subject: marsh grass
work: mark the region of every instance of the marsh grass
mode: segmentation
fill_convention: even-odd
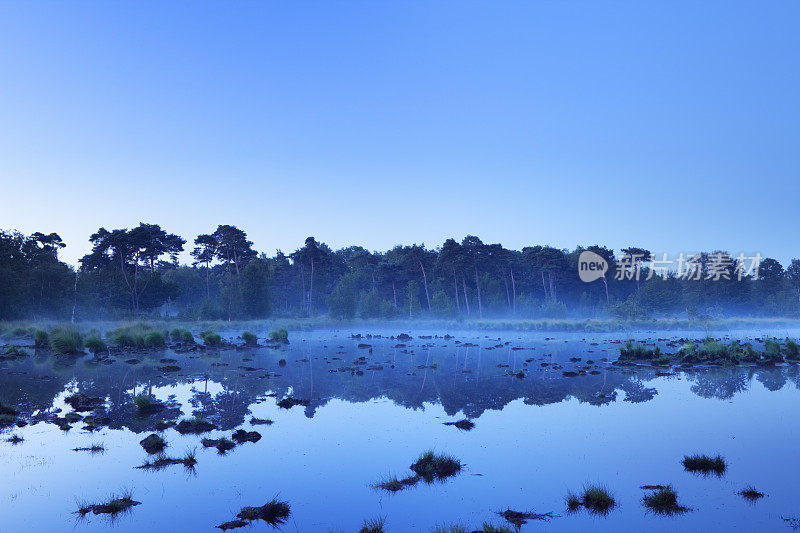
[[[175,458],[169,457],[162,453],[150,458],[147,458],[142,465],[136,467],[137,469],[152,470],[157,471],[162,470],[172,465],[182,464],[185,467],[190,470],[194,469],[197,463],[195,449],[188,450],[183,458]]]
[[[175,342],[179,342],[187,344],[195,344],[194,337],[190,330],[183,328],[175,328],[170,331],[169,336],[171,341]]]
[[[686,471],[707,475],[714,474],[719,477],[723,475],[727,469],[727,465],[723,457],[719,455],[712,457],[705,455],[698,454],[690,456],[684,456],[682,463]]]
[[[384,527],[386,521],[386,517],[379,517],[379,518],[368,520],[365,519],[363,525],[359,531],[359,533],[384,533],[385,531]]]
[[[625,345],[619,347],[620,355],[619,360],[645,360],[656,359],[661,356],[661,351],[659,347],[652,348],[648,348],[640,344],[634,344],[632,340],[628,340]]]
[[[49,347],[49,336],[46,330],[39,328],[37,328],[34,333],[34,346],[39,349]]]
[[[279,501],[276,497],[262,506],[258,507],[245,507],[237,514],[237,518],[249,521],[262,520],[273,526],[284,525],[290,514],[290,507],[288,503],[284,501]]]
[[[24,438],[16,434],[14,434],[10,436],[12,437],[6,438],[6,442],[13,444],[11,445],[16,445],[21,443],[24,442]]]
[[[548,521],[553,518],[552,513],[537,513],[529,511],[515,511],[508,508],[504,511],[498,512],[497,514],[502,517],[518,529],[530,520]]]
[[[200,335],[204,342],[204,345],[208,347],[217,347],[222,345],[222,337],[218,334],[214,332],[209,331],[205,331],[200,333]]]
[[[256,335],[248,331],[244,331],[241,335],[242,340],[244,341],[245,345],[250,346],[256,346],[258,343],[258,339]]]
[[[269,337],[272,342],[288,343],[288,336],[289,336],[287,328],[279,328],[271,331],[270,330]]]
[[[111,495],[105,502],[97,504],[91,504],[85,501],[81,501],[77,503],[77,509],[75,513],[82,516],[92,513],[96,515],[103,514],[109,515],[113,517],[130,511],[132,507],[142,504],[140,502],[133,500],[132,493],[130,490],[125,490],[118,494]]]
[[[431,449],[421,455],[415,463],[410,466],[410,469],[428,483],[438,480],[442,480],[455,475],[461,471],[462,465],[458,460],[451,456],[443,454],[437,455]]]
[[[388,477],[373,485],[376,488],[392,492],[396,492],[415,485],[421,480],[420,476],[416,475],[400,479],[395,476]]]
[[[135,396],[133,400],[138,411],[143,414],[149,414],[161,410],[164,406],[164,404],[149,394],[142,393]]]
[[[229,451],[236,447],[236,443],[224,437],[216,439],[210,439],[206,438],[202,439],[201,444],[207,448],[212,447],[216,448],[219,454],[224,455]]]
[[[672,516],[685,513],[691,510],[690,508],[680,505],[677,499],[677,492],[669,485],[653,488],[651,493],[644,496],[642,502],[646,508],[656,514],[666,516]]]
[[[593,514],[604,516],[608,514],[617,504],[613,496],[605,486],[600,484],[585,485],[580,497],[574,493],[570,492],[564,497],[568,512],[572,513],[577,512],[582,506]]]
[[[85,342],[85,346],[92,354],[97,355],[100,353],[107,351],[108,348],[106,342],[99,338],[98,336],[92,335],[87,338]]]
[[[83,345],[83,339],[80,333],[77,329],[70,327],[59,327],[52,330],[50,334],[50,348],[57,354],[73,354],[82,351]]]
[[[747,487],[738,493],[740,495],[746,500],[751,503],[754,503],[765,496],[765,494],[759,491],[752,485],[748,485]]]

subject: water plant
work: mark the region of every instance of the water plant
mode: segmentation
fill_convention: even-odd
[[[619,347],[620,355],[619,360],[645,360],[656,359],[660,357],[661,353],[660,347],[648,348],[640,344],[634,344],[632,340],[628,340],[625,345]]]
[[[576,512],[581,506],[587,509],[590,513],[600,515],[606,515],[616,506],[616,502],[613,496],[607,488],[600,484],[592,484],[584,486],[581,498],[570,491],[565,498],[565,502],[569,512]]]
[[[269,337],[273,342],[288,343],[288,330],[285,328],[280,328],[275,330],[270,331]]]
[[[242,339],[247,346],[256,346],[258,340],[256,335],[248,331],[244,331],[241,335]]]
[[[58,354],[71,354],[80,352],[83,347],[83,338],[77,329],[70,327],[59,327],[52,330],[50,334],[50,346],[53,351]]]
[[[245,507],[237,514],[237,518],[249,521],[262,520],[273,526],[281,525],[286,522],[290,514],[290,507],[287,502],[278,500],[274,498],[260,507]]]
[[[747,487],[738,493],[740,495],[748,501],[752,503],[757,501],[765,496],[765,494],[759,491],[752,485],[748,485]]]
[[[427,482],[432,482],[435,480],[442,480],[455,475],[459,473],[462,467],[461,463],[456,459],[451,456],[442,454],[437,455],[431,449],[421,455],[415,463],[409,468]]]
[[[362,527],[360,528],[359,533],[384,533],[385,529],[384,528],[386,520],[386,516],[368,520],[365,519]]]
[[[84,517],[87,513],[101,514],[106,514],[115,516],[128,511],[133,507],[142,503],[132,499],[132,491],[126,490],[119,494],[110,496],[106,502],[97,504],[79,503],[76,513]]]
[[[107,344],[101,339],[97,336],[93,335],[87,338],[85,342],[86,348],[94,355],[107,351]]]
[[[677,492],[669,485],[653,488],[651,493],[644,496],[642,502],[647,509],[657,514],[661,515],[670,516],[678,514],[682,514],[690,510],[688,507],[683,506],[678,503]]]
[[[37,328],[34,333],[34,344],[36,348],[44,348],[49,347],[49,336],[47,332],[43,329]]]
[[[726,470],[727,465],[723,457],[720,455],[713,457],[697,454],[699,455],[684,456],[682,463],[686,471],[697,473],[701,473],[706,475],[713,473],[718,476],[722,476]]]

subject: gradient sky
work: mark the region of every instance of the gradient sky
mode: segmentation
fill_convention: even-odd
[[[0,228],[61,233],[68,245],[61,256],[72,263],[89,250],[88,236],[101,226],[111,229],[152,221],[190,240],[222,223],[241,226],[262,252],[293,251],[310,234],[336,248],[354,243],[382,251],[398,243],[438,245],[446,238],[470,234],[517,249],[532,242],[572,248],[579,244],[636,245],[671,253],[718,249],[774,256],[783,262],[800,255],[796,218],[800,181],[800,2],[587,2],[340,2],[2,2],[0,13]]]

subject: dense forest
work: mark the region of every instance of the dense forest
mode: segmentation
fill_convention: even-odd
[[[653,255],[646,249],[630,247],[618,253],[599,245],[566,250],[537,245],[514,251],[469,235],[460,242],[450,238],[434,250],[421,245],[397,246],[385,252],[372,252],[358,245],[335,250],[311,237],[289,255],[279,250],[273,257],[256,251],[243,230],[231,225],[219,225],[213,233],[198,235],[192,244],[154,224],[141,224],[137,228],[109,230],[102,228],[89,237],[93,250],[81,259],[77,269],[59,260],[59,251],[66,245],[57,234],[0,232],[0,319],[107,319],[166,316],[188,319],[240,319],[329,315],[332,319],[367,318],[472,318],[512,317],[521,318],[611,317],[634,319],[656,316],[800,316],[800,260],[794,259],[786,268],[773,258],[762,259],[757,276],[738,279],[739,260],[720,251],[698,254],[698,274],[689,279],[672,271],[654,276],[647,265]],[[606,276],[586,284],[578,277],[578,257],[587,249],[605,258],[609,266]],[[713,257],[725,257],[723,272],[710,273]],[[191,253],[192,264],[180,264],[177,257],[185,250]],[[627,269],[637,268],[640,276],[614,275]]]

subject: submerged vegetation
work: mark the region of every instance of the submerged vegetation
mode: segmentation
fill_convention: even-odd
[[[392,492],[396,492],[415,485],[420,481],[428,483],[432,483],[436,481],[443,481],[450,477],[457,475],[461,470],[463,466],[458,460],[448,455],[440,454],[436,454],[432,451],[427,451],[420,456],[409,468],[414,472],[414,476],[409,476],[401,479],[394,476],[386,478],[372,485],[376,488]]]

